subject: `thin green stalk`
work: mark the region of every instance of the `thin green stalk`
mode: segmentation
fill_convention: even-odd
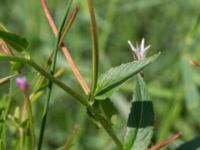
[[[43,84],[45,80],[44,76],[40,75],[37,81],[36,82],[35,86],[33,90],[33,91],[30,96],[30,100],[33,100],[38,90],[39,89],[40,89]],[[54,53],[54,52],[53,50],[49,57],[44,67],[45,70],[48,71],[49,71],[50,65],[52,64],[52,60]]]
[[[41,125],[40,132],[39,140],[37,149],[40,150],[42,146],[43,140],[45,129],[47,116],[48,114],[49,104],[51,96],[52,88],[52,82],[53,81],[49,80],[48,85],[48,92],[47,97],[45,101],[45,105],[43,110],[42,121]],[[57,46],[53,53],[55,52],[54,56],[54,60],[53,65],[51,72],[52,72],[52,77],[53,75],[55,70],[56,62],[56,61],[58,49]]]
[[[11,78],[10,82],[10,86],[8,98],[6,101],[7,101],[5,108],[5,113],[4,111],[3,118],[1,118],[5,121],[6,121],[8,113],[9,113],[12,103],[12,95],[13,89],[12,84],[13,80]],[[3,123],[0,130],[0,136],[1,146],[0,148],[5,149],[6,149],[7,143],[7,136],[6,132],[7,134],[7,129],[5,123]]]
[[[98,41],[97,28],[96,21],[95,17],[94,8],[93,0],[88,0],[89,11],[90,17],[91,28],[92,34],[92,79],[91,88],[92,88],[89,100],[92,102],[94,101],[94,93],[96,89],[97,85],[98,77],[98,68],[99,58]],[[116,135],[112,128],[109,124],[104,117],[103,117],[90,106],[91,107],[88,107],[89,110],[94,113],[97,120],[100,121],[101,124],[116,144],[119,150],[122,150],[123,148],[123,147],[120,141]]]
[[[27,113],[28,113],[29,124],[30,136],[31,149],[34,149],[35,145],[35,135],[34,131],[33,118],[32,111],[31,102],[30,102],[28,94],[25,92],[23,92],[23,95],[25,100]]]
[[[47,116],[48,111],[49,107],[49,103],[51,95],[52,87],[52,83],[53,82],[49,81],[49,85],[47,99],[46,99],[44,108],[42,116],[42,121],[41,125],[39,138],[38,147],[37,149],[40,150],[41,149],[44,135],[45,128]]]
[[[29,61],[28,62],[29,66],[30,65],[43,75],[55,84],[61,88],[68,93],[82,104],[87,107],[88,105],[89,107],[89,103],[86,100],[86,99],[82,97],[82,96],[77,93],[72,89],[65,84],[61,81],[60,80],[55,78],[52,74],[48,73],[44,70],[38,65],[35,62],[31,60]]]
[[[62,43],[66,35],[71,27],[71,26],[73,23],[76,17],[79,10],[79,7],[76,7],[73,11],[70,17],[68,22],[67,22],[65,27],[63,29],[62,34],[60,38],[59,44],[58,44],[60,48],[60,45],[62,45]]]
[[[60,28],[58,32],[57,43],[56,42],[57,47],[59,47],[61,42],[62,42],[61,39],[64,27],[65,27],[66,21],[69,14],[69,13],[72,3],[73,0],[69,0],[68,3],[66,10],[65,15],[62,21]]]
[[[30,65],[31,66],[36,70],[42,75],[44,76],[55,84],[71,95],[73,97],[82,104],[87,107],[91,105],[87,102],[86,98],[83,97],[77,93],[72,89],[64,83],[58,79],[56,78],[51,74],[47,72],[40,66],[32,60],[30,59],[14,56],[4,56],[0,55],[0,61],[10,61],[19,62]]]
[[[48,85],[48,91],[47,98],[45,102],[45,106],[43,112],[41,127],[40,131],[40,135],[38,145],[38,150],[40,150],[42,146],[43,139],[45,128],[46,122],[49,106],[49,104],[51,96],[52,89],[53,83],[50,79]],[[60,39],[61,41],[62,32],[66,22],[72,2],[72,0],[70,0],[68,5],[66,11],[65,15],[60,28],[59,30],[57,39],[55,49],[53,51],[54,56],[52,65],[51,66],[51,72],[52,76],[54,76],[56,65],[57,60],[57,56],[60,45],[59,44],[61,43]]]
[[[88,109],[95,114],[96,115],[94,115],[96,119],[100,122],[102,126],[105,130],[115,143],[118,148],[118,150],[122,150],[123,148],[123,146],[121,142],[117,136],[116,135],[114,131],[106,119],[102,116],[95,110],[94,109],[94,108],[90,106]]]
[[[87,108],[94,114],[96,118],[102,125],[102,126],[108,134],[113,140],[115,142],[119,149],[122,149],[122,145],[120,141],[117,137],[110,125],[107,122],[105,118],[96,112],[96,110],[88,103],[87,99],[83,97],[77,93],[61,81],[57,79],[51,74],[47,72],[41,67],[33,61],[34,60],[19,57],[13,56],[1,56],[0,54],[0,61],[11,61],[20,62],[25,64],[29,64],[31,66],[36,70],[42,75],[44,76],[58,86],[68,93],[73,97],[79,102]]]
[[[89,11],[90,17],[91,28],[92,34],[92,77],[91,90],[92,88],[91,93],[91,99],[89,100],[93,101],[93,95],[95,91],[97,86],[98,74],[98,64],[99,60],[98,43],[97,28],[95,16],[94,9],[93,0],[88,0]]]

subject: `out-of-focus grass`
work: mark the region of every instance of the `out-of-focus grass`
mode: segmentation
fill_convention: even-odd
[[[132,60],[132,55],[127,40],[140,42],[141,38],[144,36],[148,44],[151,44],[151,53],[161,51],[162,53],[158,61],[145,70],[145,78],[148,82],[148,87],[154,103],[156,119],[155,123],[156,129],[154,138],[155,142],[161,141],[177,131],[182,131],[182,136],[178,141],[174,141],[167,149],[174,149],[174,147],[197,136],[200,130],[198,114],[200,106],[199,88],[200,84],[200,71],[188,64],[188,61],[193,58],[200,61],[200,44],[199,42],[200,36],[199,32],[200,28],[197,26],[191,35],[198,18],[200,4],[200,0],[190,0],[186,1],[180,0],[126,0],[126,1],[112,0],[108,1],[102,0],[100,1],[95,1],[95,5],[99,35],[100,49],[100,72],[104,71],[111,66],[119,65],[123,62],[127,62]],[[50,106],[50,111],[47,123],[47,129],[45,133],[45,149],[55,149],[63,145],[71,130],[76,123],[80,125],[74,144],[73,149],[81,150],[90,149],[112,149],[111,140],[102,129],[99,129],[90,122],[83,107],[71,100],[72,98],[60,90],[55,87],[52,96],[52,100]],[[55,39],[46,19],[39,1],[33,0],[29,1],[25,0],[0,0],[0,21],[12,31],[26,37],[30,44],[29,50],[35,60],[43,65],[55,43]],[[80,10],[77,18],[65,40],[66,43],[81,72],[89,84],[91,73],[91,40],[90,35],[88,10],[86,1],[80,1],[76,0],[75,3],[80,5]],[[134,86],[133,82],[129,82],[115,95],[111,98],[118,111],[119,115],[114,128],[120,132],[124,130],[126,114],[128,108],[127,104],[131,99],[131,93]],[[48,3],[57,24],[60,26],[66,4],[64,0],[57,1],[47,0]],[[59,54],[59,59],[58,66],[62,67],[66,67],[66,71],[62,79],[76,89],[82,92],[74,77],[72,72],[62,54]],[[41,112],[44,102],[44,97],[41,97],[34,105],[35,122],[37,134],[41,123]],[[0,77],[5,76],[9,71],[6,63],[0,63]],[[0,98],[2,98],[5,92],[8,91],[8,85],[0,86]],[[32,71],[28,70],[29,79],[34,81],[35,77],[30,76]],[[193,109],[192,102],[195,102],[195,111]],[[17,96],[17,91],[15,101],[20,101]]]

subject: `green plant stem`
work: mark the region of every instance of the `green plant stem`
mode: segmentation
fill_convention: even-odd
[[[48,87],[47,98],[46,98],[43,111],[42,120],[40,131],[40,133],[38,145],[37,149],[40,150],[41,150],[42,146],[43,140],[45,129],[47,116],[48,114],[49,104],[51,96],[52,89],[53,83],[50,79],[48,82]],[[58,50],[58,44],[56,44],[56,48],[54,49],[52,53],[54,54],[54,57],[51,71],[51,75],[53,76],[55,71],[56,65],[57,56]]]
[[[6,106],[5,109],[5,111],[3,116],[3,120],[6,121],[8,115],[11,108],[12,102],[12,95],[13,89],[12,84],[13,80],[11,78],[10,83],[9,93]],[[6,132],[7,134],[7,129],[5,124],[4,122],[1,126],[0,124],[0,138],[1,144],[0,142],[1,146],[0,149],[6,149],[7,141],[7,136]]]
[[[88,109],[95,114],[96,115],[94,115],[96,119],[100,122],[102,126],[110,136],[113,140],[117,146],[118,148],[118,150],[123,150],[123,146],[121,142],[118,138],[110,125],[104,117],[102,116],[97,112],[96,113],[96,109],[95,111],[94,108],[90,106]]]
[[[34,131],[33,118],[32,111],[31,102],[30,102],[28,94],[25,92],[23,92],[23,94],[25,101],[26,105],[26,109],[28,113],[29,124],[30,136],[31,149],[34,149],[35,145],[35,135]]]
[[[19,128],[20,139],[18,140],[20,140],[19,144],[19,148],[20,150],[24,150],[24,141],[25,137],[24,136],[24,129],[20,127]]]
[[[91,94],[91,99],[92,97],[91,101],[93,99],[93,95],[96,89],[98,77],[98,63],[99,61],[98,42],[97,29],[95,16],[94,9],[93,0],[88,0],[89,11],[90,17],[91,28],[92,34],[92,78],[91,89],[92,87]]]
[[[67,19],[72,2],[72,0],[70,0],[68,5],[66,11],[65,15],[60,28],[58,32],[58,35],[55,48],[52,52],[53,60],[53,62],[51,66],[51,73],[50,71],[51,76],[54,76],[55,70],[56,68],[57,56],[61,41],[62,32],[65,25],[65,23]],[[53,82],[50,78],[48,84],[48,85],[48,91],[47,98],[45,102],[45,105],[43,111],[42,121],[41,125],[39,141],[38,146],[38,150],[40,150],[42,146],[43,139],[45,128],[48,111],[51,94],[52,90]]]
[[[52,89],[52,83],[50,80],[49,85],[48,92],[47,99],[46,99],[44,108],[42,116],[42,121],[40,131],[40,135],[39,137],[38,148],[36,149],[40,150],[42,146],[43,139],[45,128],[47,115],[48,111],[50,98]]]
[[[82,104],[87,107],[91,105],[87,102],[86,98],[83,97],[77,93],[61,81],[58,79],[57,79],[51,74],[47,72],[41,67],[36,63],[33,60],[25,58],[14,56],[1,56],[0,54],[0,61],[10,61],[19,62],[30,65],[31,66],[36,70],[42,75],[44,76],[55,84],[71,95],[73,97]]]
[[[62,42],[63,42],[66,35],[71,27],[71,26],[73,23],[76,17],[79,10],[79,7],[75,6],[77,7],[73,10],[71,15],[68,21],[69,22],[67,22],[65,27],[63,27],[63,31],[61,35],[60,40],[58,46],[59,44],[59,48],[62,44]]]
[[[108,134],[111,137],[118,147],[118,149],[122,149],[122,145],[120,141],[114,132],[111,126],[107,123],[106,119],[97,112],[89,103],[85,97],[83,97],[77,93],[61,81],[57,79],[51,74],[47,72],[41,67],[33,61],[34,60],[19,57],[15,56],[4,56],[0,55],[0,61],[10,61],[19,62],[30,65],[31,66],[36,70],[42,75],[44,76],[58,86],[68,93],[73,97],[79,102],[91,111],[95,115],[96,119],[100,122],[102,126]]]

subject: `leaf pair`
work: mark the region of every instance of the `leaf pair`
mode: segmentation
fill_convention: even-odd
[[[148,147],[150,143],[153,133],[153,125],[154,117],[153,104],[147,91],[145,83],[140,75],[137,75],[137,81],[133,99],[131,111],[129,115],[128,122],[127,133],[125,137],[124,150],[128,150],[132,149],[137,150],[147,150]],[[159,55],[160,54],[157,54],[153,56],[145,59],[141,61],[136,61],[127,63],[111,69],[107,72],[100,76],[95,93],[95,98],[99,100],[104,100],[111,95],[114,91],[118,90],[123,83],[141,71],[147,66],[155,60]]]

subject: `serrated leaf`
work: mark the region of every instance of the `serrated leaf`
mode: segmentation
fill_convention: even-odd
[[[132,150],[130,149],[139,150],[147,150],[148,147],[151,141],[151,140],[153,133],[153,125],[154,117],[153,104],[147,91],[145,83],[140,75],[138,75],[137,78],[136,88],[134,94],[131,110],[128,120],[127,131],[125,138],[124,146],[124,150]]]
[[[154,61],[159,55],[160,54],[157,54],[153,56],[145,59],[141,61],[135,61],[131,62],[112,68],[108,71],[99,77],[97,88],[95,92],[95,98],[101,100],[103,100],[111,95],[114,91],[118,90],[121,85],[126,81],[142,70],[145,67]]]
[[[23,38],[15,34],[9,32],[1,31],[0,29],[0,38],[1,38],[6,42],[12,47],[16,50],[20,52],[25,50],[26,48],[27,50],[28,43],[25,38]]]

